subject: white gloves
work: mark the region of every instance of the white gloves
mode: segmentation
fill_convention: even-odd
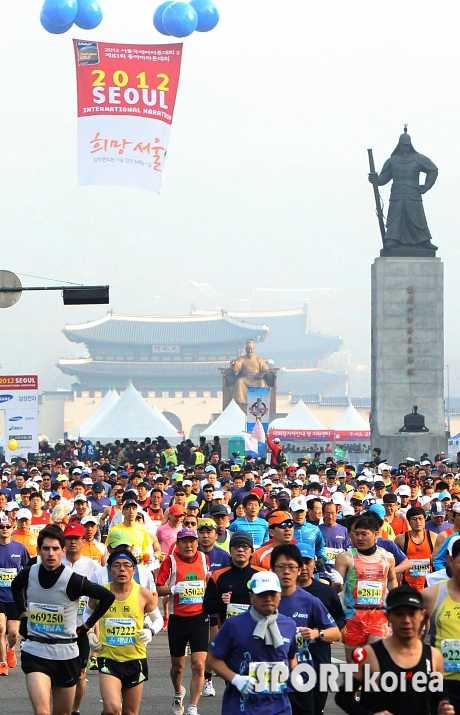
[[[236,674],[231,682],[239,691],[243,695],[247,695],[253,692],[254,688],[257,683],[256,679],[250,676],[246,675],[240,675]]]
[[[330,569],[332,570],[328,572],[328,575],[332,583],[340,585],[343,585],[343,578],[339,572],[334,569]]]
[[[175,595],[176,594],[182,594],[185,590],[187,586],[188,585],[184,582],[178,582],[178,583],[171,587],[171,594]]]
[[[103,645],[98,639],[95,633],[93,632],[89,632],[88,635],[88,639],[91,650],[97,653],[100,653],[103,647]]]
[[[138,631],[137,632],[139,641],[144,644],[146,645],[152,641],[152,633],[150,629],[146,628],[145,628]]]

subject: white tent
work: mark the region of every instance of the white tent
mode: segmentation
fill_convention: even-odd
[[[170,429],[172,425],[173,429],[177,429],[174,426],[159,409],[154,403],[151,408],[154,414],[158,419],[161,422],[165,425],[165,429]],[[158,433],[161,434],[163,433]]]
[[[325,428],[323,424],[316,418],[302,400],[299,401],[287,417],[280,424],[276,426],[276,429],[289,430],[324,430]]]
[[[354,406],[350,403],[349,405],[341,416],[330,428],[331,430],[340,431],[369,431],[370,427],[369,422],[364,419],[358,412]]]
[[[99,405],[81,425],[73,430],[71,437],[73,440],[79,437],[86,439],[89,433],[103,417],[107,415],[119,399],[119,393],[115,390],[109,390]]]
[[[284,417],[279,417],[281,418],[276,418],[269,423],[269,430],[274,429],[281,429],[283,423],[286,418]]]
[[[233,398],[232,400],[219,417],[201,433],[201,436],[209,437],[217,435],[222,439],[230,438],[230,437],[242,435],[246,428],[246,416]]]
[[[121,440],[125,438],[132,440],[142,441],[146,436],[155,437],[161,434],[167,439],[179,442],[183,437],[164,417],[161,421],[133,385],[129,385],[123,394],[107,415],[95,425],[87,437],[93,441],[99,441],[103,443],[112,442],[117,439]]]

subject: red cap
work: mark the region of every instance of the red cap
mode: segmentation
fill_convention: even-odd
[[[74,522],[67,525],[64,531],[64,537],[85,537],[86,533],[84,528],[79,522]]]
[[[264,493],[263,489],[259,487],[256,487],[250,490],[251,495],[252,494],[256,494],[262,502],[264,494]]]
[[[169,507],[169,513],[176,516],[183,515],[185,515],[186,511],[184,507],[174,504]]]

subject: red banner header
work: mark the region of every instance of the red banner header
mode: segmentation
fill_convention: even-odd
[[[38,375],[16,375],[14,376],[0,376],[0,390],[38,390]]]
[[[114,116],[120,114],[153,118],[171,124],[178,87],[182,50],[182,44],[154,45],[131,45],[74,40],[77,72],[78,104],[78,117],[88,116],[96,113]]]

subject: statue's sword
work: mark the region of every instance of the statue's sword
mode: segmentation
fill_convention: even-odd
[[[376,212],[378,219],[382,239],[384,239],[385,233],[385,227],[382,208],[381,203],[378,187],[376,182],[372,182],[376,207]],[[368,149],[369,164],[371,173],[375,175],[375,166],[373,156],[372,149]]]

